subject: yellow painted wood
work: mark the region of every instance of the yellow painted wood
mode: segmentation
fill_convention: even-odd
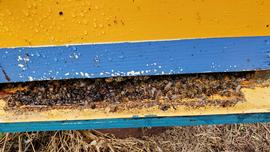
[[[54,45],[72,43],[112,42],[119,41],[134,41],[164,39],[196,38],[215,37],[261,36],[270,35],[270,1],[268,0],[0,0],[0,47],[28,46],[37,45]]]
[[[142,109],[136,109],[119,111],[111,113],[104,109],[58,109],[43,111],[45,110],[31,111],[28,110],[23,112],[21,111],[5,111],[4,109],[6,101],[0,99],[0,122],[17,122],[40,121],[68,120],[78,120],[93,119],[116,118],[129,118],[135,116],[133,115],[140,116],[154,115],[161,116],[181,116],[204,115],[225,114],[248,113],[259,113],[270,112],[270,87],[256,87],[258,88],[252,89],[243,88],[242,91],[246,100],[245,102],[241,102],[237,104],[233,107],[225,107],[227,108],[219,107],[211,107],[195,108],[177,107],[177,110],[172,108],[166,111],[159,110],[161,109],[157,107]]]

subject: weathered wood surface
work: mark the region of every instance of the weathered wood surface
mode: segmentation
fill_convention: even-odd
[[[18,82],[38,80],[64,79],[75,78],[95,78],[119,76],[157,75],[193,73],[220,72],[227,72],[244,71],[266,69],[270,69],[270,37],[242,37],[238,38],[223,38],[201,39],[176,40],[164,41],[141,42],[125,43],[97,44],[75,45],[60,46],[38,47],[6,48],[0,50],[0,65],[1,67],[0,82]]]

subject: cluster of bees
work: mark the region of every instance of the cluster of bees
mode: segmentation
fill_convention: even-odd
[[[226,97],[231,97],[235,96],[239,98],[242,96],[241,91],[240,92],[242,82],[248,79],[247,74],[198,74],[194,75],[182,75],[160,76],[154,76],[148,77],[144,76],[140,77],[122,77],[102,79],[79,79],[55,81],[40,81],[23,84],[27,85],[27,89],[18,90],[7,98],[8,107],[14,107],[26,105],[40,105],[53,106],[58,105],[62,106],[71,105],[80,105],[85,106],[94,103],[106,102],[113,103],[125,103],[130,101],[139,102],[147,100],[157,102],[161,100],[169,102],[180,101],[184,99],[200,99],[200,101],[206,101],[208,97],[218,94],[218,95]]]

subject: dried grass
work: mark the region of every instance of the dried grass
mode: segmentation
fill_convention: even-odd
[[[257,124],[247,125],[239,124],[237,125],[224,125],[208,126],[186,127],[176,127],[167,129],[165,132],[148,134],[138,138],[131,137],[122,139],[118,138],[110,134],[105,134],[95,130],[87,131],[66,131],[46,132],[24,133],[8,133],[0,140],[0,144],[2,151],[14,151],[25,152],[29,151],[40,152],[40,151],[47,152],[80,152],[84,151],[91,152],[103,152],[107,151],[116,152],[120,151],[125,152],[131,151],[136,152],[156,152],[179,151],[237,151],[270,151],[270,124]]]

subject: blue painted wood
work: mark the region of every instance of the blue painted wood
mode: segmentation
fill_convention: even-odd
[[[79,78],[95,78],[116,76],[153,75],[194,73],[217,72],[225,72],[242,71],[264,69],[270,69],[270,36],[263,37],[253,37],[221,38],[197,39],[178,40],[123,43],[99,44],[72,45],[64,46],[32,47],[10,48],[4,48],[0,49],[0,83],[7,82],[18,82],[38,80],[60,79]]]
[[[244,123],[251,123],[266,122],[270,122],[270,113],[253,113],[249,114],[238,114],[216,115],[212,115],[190,116],[168,117],[142,117],[119,119],[109,119],[87,120],[60,121],[36,122],[29,122],[7,123],[0,123],[0,132],[15,132],[36,131],[44,131],[67,130],[75,130],[98,129],[121,128],[127,128],[150,127],[173,126],[185,126],[206,125],[221,124]]]

